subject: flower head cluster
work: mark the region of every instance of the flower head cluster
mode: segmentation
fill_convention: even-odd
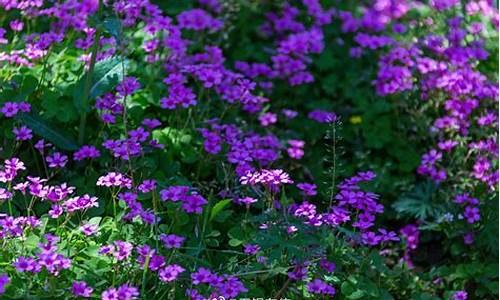
[[[335,289],[320,279],[314,279],[314,280],[310,282],[307,284],[307,288],[310,293],[317,294],[330,295],[334,295],[335,293]]]
[[[97,186],[114,187],[118,187],[130,189],[132,188],[132,181],[124,175],[119,173],[113,172],[112,172],[100,177],[97,181]]]
[[[48,241],[45,243],[41,243],[37,246],[39,250],[36,254],[36,259],[30,257],[18,256],[12,265],[15,267],[17,272],[23,272],[38,273],[44,268],[50,273],[57,277],[62,270],[71,268],[71,260],[63,255],[56,252],[58,249],[57,243],[60,239],[58,237],[47,233],[44,238]]]
[[[254,185],[261,184],[273,188],[286,184],[290,184],[294,182],[290,178],[289,174],[280,169],[266,170],[268,169],[264,169],[254,172],[250,172],[240,177],[240,183],[244,185]]]
[[[175,202],[180,201],[185,212],[190,213],[201,214],[203,210],[203,206],[208,203],[206,199],[200,195],[190,191],[190,188],[186,186],[171,186],[170,188],[164,189],[160,191],[161,201],[171,201]]]
[[[137,287],[131,286],[127,284],[124,284],[117,288],[110,288],[103,292],[101,296],[101,300],[131,300],[136,299],[139,295],[139,291]]]
[[[214,289],[216,294],[222,296],[226,298],[233,298],[237,296],[241,293],[248,291],[241,282],[238,278],[232,276],[226,275],[220,276],[214,273],[207,269],[203,268],[199,268],[197,271],[191,274],[192,284],[194,285],[207,284],[213,289]]]
[[[117,240],[110,245],[104,246],[100,249],[99,253],[102,254],[111,255],[118,261],[122,261],[126,259],[132,254],[133,246],[131,243],[119,240]]]
[[[229,163],[236,165],[236,173],[241,176],[250,171],[254,170],[253,163],[264,167],[279,158],[279,151],[282,147],[278,139],[272,135],[261,136],[256,134],[250,133],[245,134],[234,125],[221,125],[213,123],[210,130],[203,128],[200,131],[204,139],[204,148],[206,152],[213,154],[219,153],[222,149],[224,144],[229,145],[229,150],[226,156]]]
[[[287,152],[290,157],[294,159],[298,159],[302,158],[304,154],[304,150],[303,150],[305,143],[304,141],[300,140],[288,140],[289,148],[287,148]]]

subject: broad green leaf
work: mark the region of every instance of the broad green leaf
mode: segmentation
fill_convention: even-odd
[[[97,62],[92,75],[92,81],[89,92],[89,99],[94,99],[112,90],[123,78],[125,70],[128,66],[128,61],[126,60],[122,61],[120,57],[113,57]],[[75,105],[80,112],[83,108],[84,101],[83,96],[84,92],[83,91],[85,87],[86,73],[85,73],[74,87],[73,96]]]
[[[211,221],[228,205],[231,201],[231,199],[225,199],[220,201],[216,204],[215,204],[211,211],[210,220]]]
[[[47,140],[51,142],[59,148],[64,150],[68,150],[73,151],[78,149],[77,144],[73,140],[73,139],[66,134],[56,129],[41,118],[34,114],[18,113],[16,117],[32,130],[34,132]]]
[[[119,19],[115,18],[110,18],[103,21],[103,26],[106,32],[107,32],[113,36],[117,41],[120,41],[121,39],[122,25]]]
[[[236,239],[230,239],[229,241],[229,245],[233,247],[236,247],[242,244],[244,242]]]

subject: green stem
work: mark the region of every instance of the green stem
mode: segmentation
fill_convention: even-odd
[[[93,42],[92,51],[89,68],[86,77],[85,84],[83,92],[81,112],[80,118],[79,131],[79,136],[78,140],[80,145],[82,145],[84,141],[85,135],[85,129],[87,121],[87,110],[92,80],[92,75],[95,66],[97,55],[99,49],[99,45],[101,33],[101,28],[102,27],[98,26],[95,33]],[[102,0],[99,0],[99,9],[98,14],[100,17],[102,6]]]
[[[149,266],[150,259],[150,255],[148,254],[145,261],[144,266],[142,277],[142,284],[141,293],[143,297],[145,296],[145,292],[147,281],[147,274]]]

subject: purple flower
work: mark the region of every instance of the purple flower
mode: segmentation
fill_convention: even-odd
[[[172,234],[168,235],[162,234],[160,235],[160,239],[164,244],[165,248],[169,249],[174,248],[180,248],[185,239],[184,237],[179,236]]]
[[[477,207],[467,206],[465,209],[464,213],[464,217],[465,217],[468,223],[474,223],[480,220],[480,215],[479,210]]]
[[[124,260],[130,256],[132,252],[133,248],[133,246],[131,243],[119,240],[114,242],[114,246],[115,246],[112,252],[113,256],[119,261]]]
[[[203,283],[209,283],[212,278],[213,275],[211,271],[202,267],[200,267],[197,271],[191,274],[192,283],[195,285],[197,285]]]
[[[78,297],[90,298],[93,291],[93,288],[88,286],[86,282],[84,281],[73,281],[72,288],[72,294]]]
[[[261,171],[255,172],[250,172],[240,177],[240,183],[244,185],[255,185],[259,183],[270,186],[278,186],[282,184],[289,184],[293,183],[288,174],[282,170],[278,169],[270,170],[262,169]]]
[[[138,190],[142,192],[143,193],[147,193],[156,189],[156,184],[157,184],[156,180],[151,179],[149,180],[145,180],[138,186]]]
[[[5,286],[10,283],[10,279],[7,274],[3,273],[4,274],[0,274],[0,294],[6,293],[5,292],[6,289]]]
[[[9,24],[10,28],[14,31],[19,32],[23,30],[24,25],[22,21],[20,20],[12,20]]]
[[[286,109],[284,109],[281,111],[284,116],[288,119],[292,119],[296,117],[298,114],[298,112],[292,110]]]
[[[258,200],[254,198],[250,197],[246,197],[242,198],[239,198],[234,201],[239,204],[243,204],[247,206],[248,207],[252,204],[257,202]]]
[[[130,95],[131,95],[137,90],[141,88],[140,84],[135,77],[125,77],[123,81],[116,87],[117,92],[123,97]]]
[[[277,122],[277,115],[273,113],[270,112],[262,114],[259,118],[258,118],[262,126],[268,126]]]
[[[222,21],[215,19],[202,9],[194,9],[185,11],[177,15],[177,20],[181,28],[185,29],[189,29],[198,31],[207,29],[211,31],[217,31],[221,29],[223,25]]]
[[[303,194],[307,196],[315,196],[317,193],[316,188],[318,187],[314,184],[306,183],[298,183],[297,186],[301,191],[302,189]]]
[[[305,279],[307,275],[308,271],[308,267],[305,265],[297,265],[293,270],[287,273],[289,278],[296,281]]]
[[[468,293],[465,291],[459,291],[455,292],[452,296],[453,300],[467,300],[468,298]]]
[[[464,242],[464,244],[469,245],[473,244],[474,242],[474,234],[471,232],[469,232],[465,234],[463,238]]]
[[[320,262],[320,266],[326,271],[332,273],[335,271],[336,267],[335,263],[331,262],[330,262],[326,259],[322,259]]]
[[[86,236],[90,236],[95,234],[97,233],[99,229],[99,225],[95,224],[93,224],[87,223],[89,224],[85,224],[80,227],[80,231]]]
[[[320,123],[328,123],[336,121],[337,117],[333,112],[324,111],[320,110],[313,110],[315,111],[311,111],[308,115],[308,119],[309,118]]]
[[[101,299],[104,300],[129,300],[136,299],[139,295],[139,290],[135,287],[131,286],[127,284],[125,284],[117,288],[110,288],[105,291],[101,294]]]
[[[208,203],[208,201],[200,195],[194,194],[195,195],[190,195],[185,197],[183,201],[182,208],[188,213],[192,213],[201,214],[203,210],[203,208],[202,207]]]
[[[7,200],[12,198],[13,194],[6,189],[2,188],[0,188],[0,201],[2,201]]]
[[[142,124],[150,129],[153,129],[161,125],[161,122],[159,120],[155,119],[149,119],[147,118],[143,120]]]
[[[52,205],[51,208],[48,213],[51,218],[55,219],[59,217],[63,214],[64,210],[62,206],[58,205]]]
[[[298,228],[296,226],[290,225],[292,226],[287,226],[287,232],[288,234],[292,234],[298,231]]]
[[[259,245],[247,244],[248,245],[244,245],[244,253],[249,255],[253,255],[260,251],[260,247]]]
[[[0,111],[1,112],[3,113],[5,117],[9,118],[13,117],[18,113],[19,109],[19,107],[17,103],[13,102],[5,102]]]
[[[84,145],[77,151],[73,154],[73,156],[76,161],[79,161],[83,160],[87,158],[91,158],[91,159],[100,157],[100,151],[95,148],[94,146],[90,145]]]
[[[86,194],[82,196],[80,196],[74,197],[67,200],[63,203],[63,205],[69,213],[80,210],[85,210],[93,207],[97,207],[100,205],[97,201],[97,197],[92,197]]]
[[[375,234],[374,232],[369,231],[361,234],[361,238],[362,242],[366,245],[374,246],[379,244],[381,240],[381,237]]]
[[[66,165],[68,158],[67,156],[60,153],[59,152],[55,152],[52,156],[48,156],[47,155],[46,160],[49,165],[47,165],[51,168],[55,168],[59,167],[63,168]]]
[[[165,282],[170,282],[176,280],[179,274],[185,271],[185,269],[180,266],[173,264],[175,265],[169,265],[159,271],[159,279]]]
[[[23,126],[19,128],[14,128],[12,132],[14,133],[16,140],[21,141],[29,140],[33,137],[31,129],[30,129],[25,126]]]
[[[316,294],[333,295],[335,294],[335,290],[334,288],[318,278],[307,284],[307,290],[311,293]]]
[[[119,173],[114,172],[110,172],[104,176],[99,177],[97,182],[97,186],[104,186],[108,187],[117,186],[130,189],[131,187],[132,189],[132,180],[123,175]]]
[[[35,273],[39,271],[40,270],[40,266],[38,264],[33,258],[29,257],[19,256],[16,260],[12,265],[16,268],[16,271],[21,272],[30,272]]]

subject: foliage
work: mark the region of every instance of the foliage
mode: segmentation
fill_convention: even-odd
[[[210,0],[188,1],[69,0],[65,1],[0,1],[0,155],[4,163],[0,168],[0,295],[6,299],[220,299],[269,298],[286,299],[495,299],[498,293],[498,10],[487,1],[434,0],[430,1],[284,1]]]

